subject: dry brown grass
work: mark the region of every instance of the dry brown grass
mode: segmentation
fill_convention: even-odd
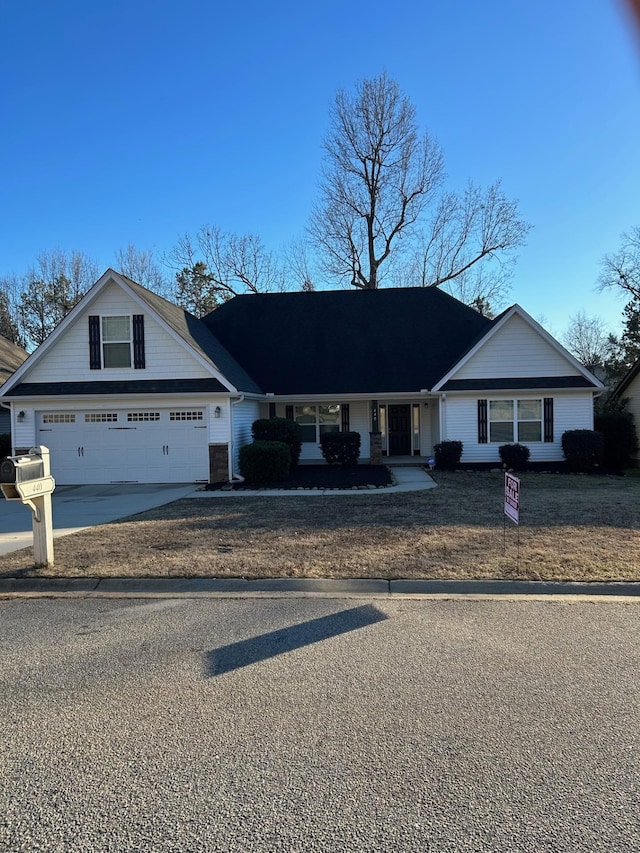
[[[162,508],[55,540],[56,569],[35,571],[30,549],[0,557],[0,576],[51,574],[63,576],[163,576],[389,578],[515,578],[572,580],[640,580],[640,478],[523,473],[521,491],[521,523],[519,529],[507,521],[505,538],[502,510],[503,482],[501,473],[477,473],[437,473],[438,488],[420,492],[330,497],[234,497],[179,501]]]

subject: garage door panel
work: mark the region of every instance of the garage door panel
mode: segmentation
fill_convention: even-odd
[[[127,482],[144,482],[151,483],[208,481],[208,430],[203,422],[204,409],[179,413],[174,410],[142,409],[114,410],[107,413],[83,412],[39,413],[38,441],[50,448],[52,473],[59,484]]]

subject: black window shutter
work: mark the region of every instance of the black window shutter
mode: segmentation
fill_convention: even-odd
[[[277,417],[276,416],[276,405],[274,402],[270,402],[269,405],[269,418]]]
[[[134,365],[135,369],[145,369],[145,353],[144,330],[144,315],[133,315],[133,343]]]
[[[342,432],[349,432],[350,428],[350,419],[349,404],[342,404],[341,409],[341,428]]]
[[[89,340],[89,365],[91,370],[102,369],[101,359],[100,334],[100,317],[95,315],[90,315],[88,318]]]
[[[553,398],[544,398],[544,442],[550,443],[554,441],[554,402]]]
[[[488,442],[488,427],[487,404],[487,399],[478,399],[478,443],[483,444]]]
[[[293,405],[286,405],[285,410],[285,418],[289,420],[293,420],[294,418],[293,409]]]

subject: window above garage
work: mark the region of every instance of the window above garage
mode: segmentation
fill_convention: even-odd
[[[117,369],[128,368],[143,369],[145,365],[144,326],[144,315],[107,315],[99,316],[93,315],[88,317],[89,323],[89,357],[91,369]]]

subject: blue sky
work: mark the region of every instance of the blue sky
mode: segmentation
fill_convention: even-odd
[[[462,189],[468,178],[485,185],[500,177],[507,196],[519,199],[521,213],[534,226],[520,255],[509,302],[518,302],[558,336],[578,310],[601,317],[613,328],[618,327],[624,300],[594,292],[601,255],[618,247],[621,232],[640,222],[640,29],[634,25],[622,0],[484,0],[398,0],[393,4],[370,0],[328,0],[315,4],[147,0],[114,0],[100,4],[77,0],[24,0],[4,6],[0,19],[0,103],[3,127],[0,136],[0,274],[23,273],[41,250],[81,249],[105,267],[114,264],[114,251],[130,243],[158,254],[206,222],[237,233],[257,232],[274,251],[303,233],[317,190],[322,144],[335,91],[386,70],[413,102],[420,125],[435,135],[444,150],[449,187]]]

